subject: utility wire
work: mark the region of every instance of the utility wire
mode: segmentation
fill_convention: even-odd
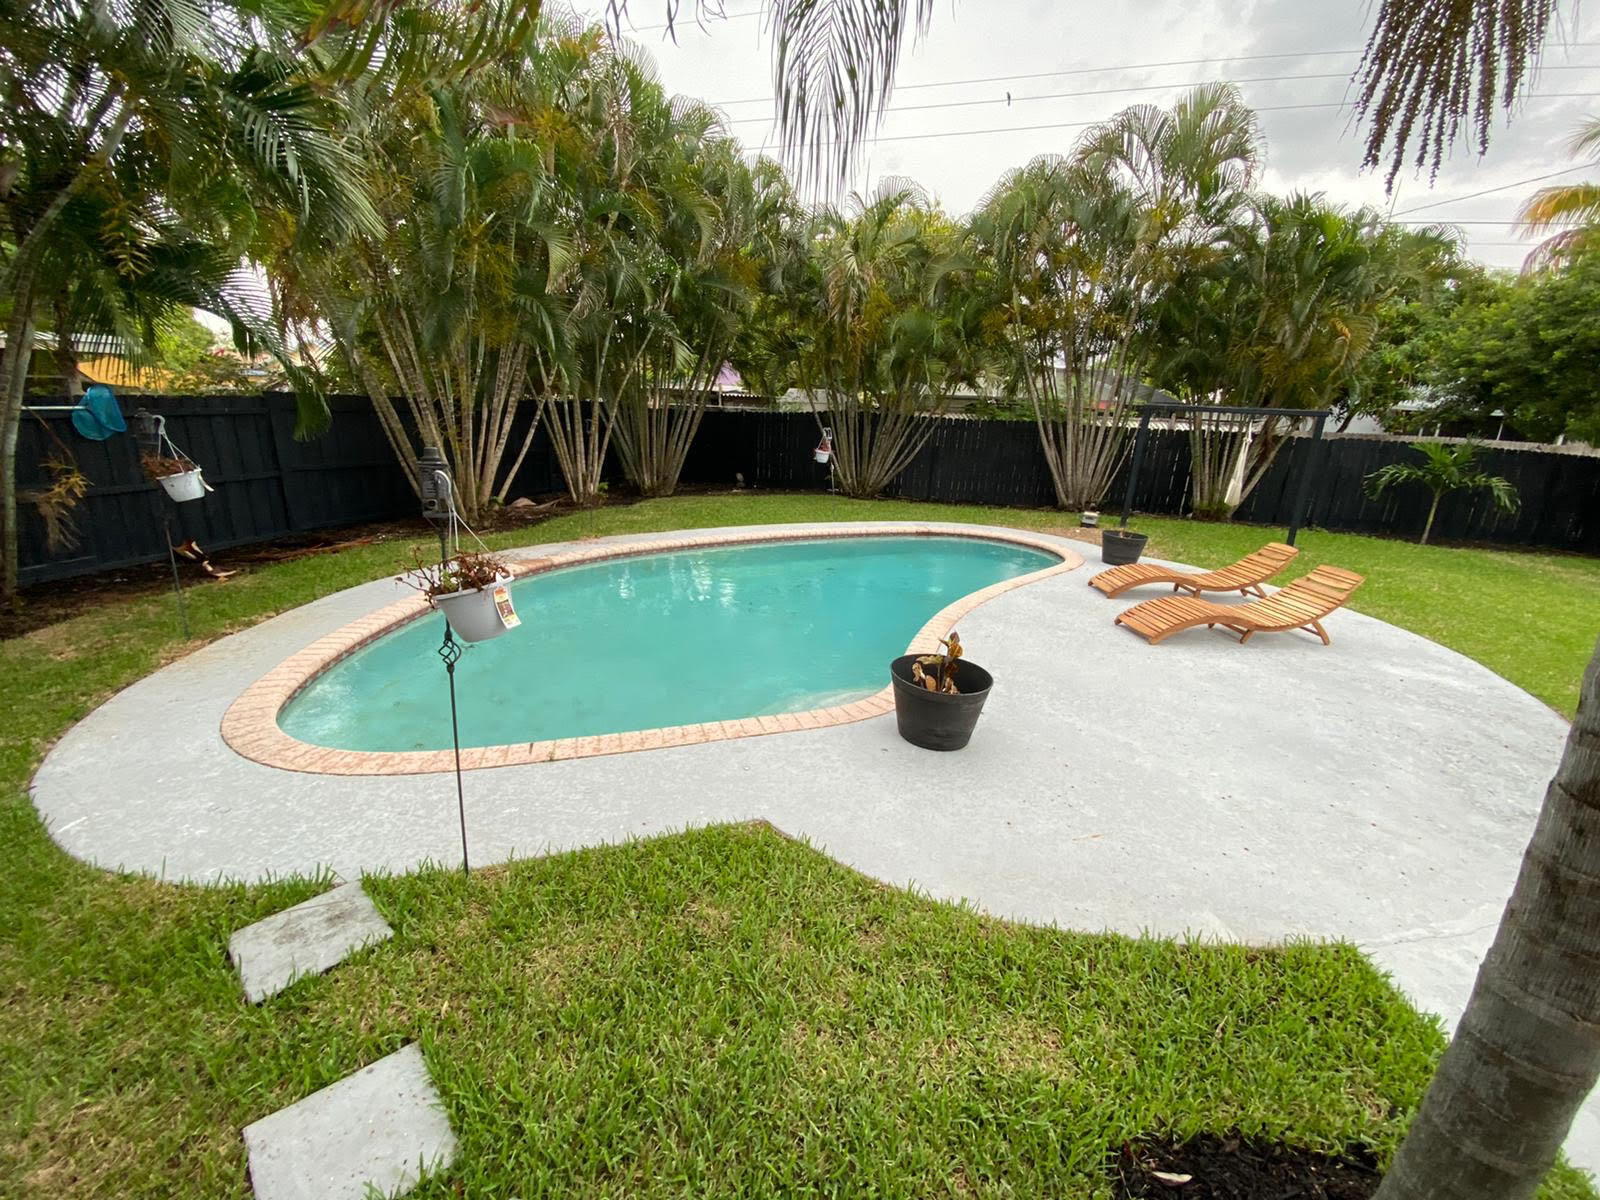
[[[688,19],[643,26],[630,26],[632,32],[649,32],[680,28],[689,25],[701,25],[766,16],[767,6],[763,4],[755,10],[730,14],[718,11],[701,15],[698,5],[694,15]]]
[[[1476,225],[1493,226],[1511,226],[1517,224],[1517,218],[1512,217],[1501,219],[1472,219],[1452,220],[1445,218],[1437,220],[1428,220],[1417,218],[1400,220],[1385,218],[1385,223],[1399,225],[1416,225],[1420,226],[1431,225],[1456,226]]]
[[[1214,81],[1200,80],[1195,82],[1151,84],[1081,90],[1023,96],[987,97],[920,105],[891,107],[887,113],[901,113],[940,109],[1003,104],[1007,106],[1035,101],[1111,94],[1195,88]],[[1298,73],[1260,77],[1246,77],[1226,81],[1239,85],[1272,82],[1348,79],[1347,72],[1309,74]],[[732,125],[771,121],[770,117],[732,118],[724,124]],[[1600,72],[1600,65],[1585,64],[1569,68]]]
[[[1557,171],[1470,193],[1460,196],[1416,205],[1400,211],[1394,215],[1399,216],[1443,205],[1456,203],[1482,196],[1516,188],[1584,170],[1594,169],[1594,163],[1584,163]]]
[[[1231,63],[1304,58],[1352,56],[1362,53],[1359,49],[1345,50],[1321,50],[1189,59],[1095,67],[1072,68],[1049,71],[895,85],[895,94],[907,91],[985,83],[993,83],[1077,75],[1143,70],[1179,66],[1198,66],[1216,63]],[[772,96],[757,96],[717,102],[718,108],[737,104],[774,103]],[[1542,70],[1597,69],[1586,65],[1564,64],[1551,64],[1538,68]],[[1569,48],[1600,46],[1600,42],[1569,43]]]
[[[1072,91],[1026,96],[972,99],[892,108],[888,112],[897,113],[987,105],[1007,105],[1046,100],[1125,93],[1194,88],[1213,81],[1204,80],[1190,83],[1170,83]],[[1287,81],[1348,79],[1346,72],[1319,74],[1293,74],[1263,77],[1251,77],[1229,81],[1238,84]],[[736,118],[724,123],[732,125],[771,121],[770,117]]]
[[[1083,128],[1103,123],[1106,117],[1094,120],[1064,122],[894,135],[875,135],[861,140],[866,143],[872,143],[985,135],[992,134]],[[1348,103],[1342,101],[1334,102],[1260,106],[1252,106],[1252,111],[1259,113],[1284,111],[1349,108]],[[1544,93],[1527,98],[1531,100],[1562,98],[1593,98],[1600,95],[1595,92]],[[816,145],[827,146],[833,142],[805,143],[808,147]],[[1403,211],[1412,212],[1433,205],[1422,205]],[[1474,195],[1506,189],[1494,188]],[[1541,179],[1569,172],[1563,171]],[[1455,201],[1441,201],[1435,203],[1452,203]],[[1584,169],[1576,166],[1568,170]],[[1518,186],[1510,183],[1506,188]]]

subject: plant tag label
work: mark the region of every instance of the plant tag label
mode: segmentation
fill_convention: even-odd
[[[517,615],[507,588],[503,586],[496,586],[493,593],[495,607],[504,627],[508,629],[514,628],[520,625],[520,619]]]

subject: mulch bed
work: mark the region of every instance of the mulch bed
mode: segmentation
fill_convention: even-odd
[[[1111,1168],[1113,1195],[1119,1200],[1368,1200],[1375,1193],[1381,1178],[1374,1155],[1363,1146],[1351,1146],[1341,1155],[1330,1155],[1236,1135],[1220,1136],[1204,1134],[1183,1143],[1157,1138],[1124,1145],[1113,1157]]]

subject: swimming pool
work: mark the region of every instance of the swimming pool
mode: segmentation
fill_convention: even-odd
[[[1061,555],[1007,541],[948,536],[875,536],[762,542],[618,557],[531,575],[511,585],[523,626],[506,636],[467,648],[457,669],[463,747],[524,744],[797,712],[846,703],[881,690],[888,666],[930,618],[959,598],[994,584],[1062,565]],[[439,751],[451,745],[448,700],[436,655],[444,618],[432,615],[395,629],[316,674],[276,716],[282,732],[303,743],[357,752]]]

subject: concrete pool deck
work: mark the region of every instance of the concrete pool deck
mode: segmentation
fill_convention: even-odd
[[[1326,621],[1331,647],[1306,634],[1264,635],[1241,647],[1226,631],[1192,630],[1153,648],[1111,620],[1155,587],[1110,600],[1086,585],[1097,562],[1005,592],[960,619],[962,641],[998,681],[970,747],[955,756],[923,752],[898,739],[892,714],[828,728],[471,772],[466,778],[467,831],[474,865],[714,823],[762,818],[866,874],[1006,917],[1079,929],[1266,942],[1292,937],[1343,938],[1359,944],[1419,1005],[1455,1023],[1499,917],[1568,729],[1561,716],[1486,668],[1435,643],[1363,615],[1341,610]],[[254,879],[329,866],[344,877],[460,859],[453,780],[447,775],[333,776],[282,770],[239,757],[221,739],[222,713],[256,680],[314,641],[399,599],[401,586],[385,579],[334,594],[208,646],[130,687],[72,728],[34,778],[33,797],[54,838],[77,858],[180,880]],[[1575,1126],[1568,1153],[1580,1166],[1600,1168],[1600,1116],[1591,1102]],[[674,540],[665,535],[600,541],[639,544]]]

